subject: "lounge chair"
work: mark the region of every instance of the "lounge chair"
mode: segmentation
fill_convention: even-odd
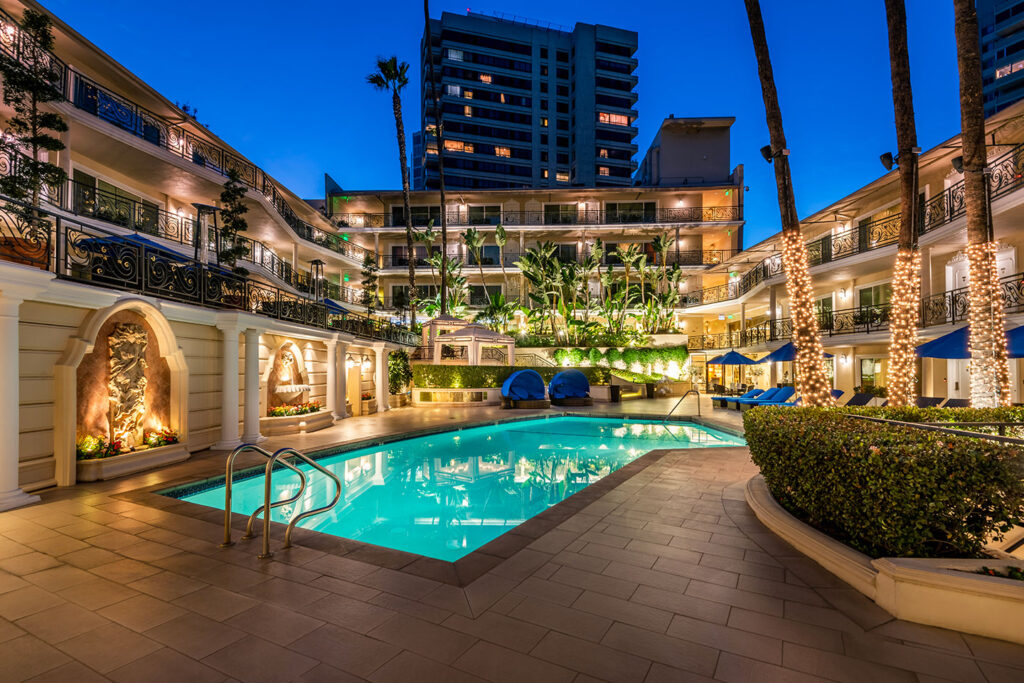
[[[741,398],[754,398],[762,394],[764,390],[758,389],[751,389],[742,395],[737,397],[719,396],[712,396],[711,399],[715,406],[725,408],[729,400],[733,400]]]
[[[865,406],[873,399],[873,395],[869,393],[856,393],[846,402],[845,407],[856,407]]]
[[[944,400],[940,397],[917,397],[915,401],[917,407],[920,408],[936,407]]]
[[[970,407],[970,403],[969,399],[959,398],[949,398],[942,407],[947,408],[959,408]]]
[[[795,388],[788,386],[781,388],[779,392],[769,400],[757,399],[745,399],[737,403],[741,412],[742,412],[761,405],[780,405],[786,403],[795,393]]]
[[[767,390],[755,397],[750,398],[730,397],[726,399],[726,403],[727,407],[732,408],[739,409],[739,405],[741,401],[752,400],[763,400],[767,401],[774,400],[776,396],[781,390],[781,388],[774,387]]]
[[[792,407],[799,406],[802,402],[802,397],[799,397],[794,400],[787,402],[776,402],[764,403],[761,405],[783,406]],[[832,390],[831,393],[833,400],[838,399],[844,392],[841,390]]]

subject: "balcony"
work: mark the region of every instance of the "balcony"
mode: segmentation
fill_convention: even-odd
[[[714,207],[685,207],[649,209],[640,211],[591,209],[574,211],[568,214],[551,214],[542,210],[526,211],[502,211],[501,216],[473,217],[460,212],[450,211],[446,215],[448,227],[481,226],[502,224],[507,227],[548,225],[554,227],[562,225],[618,225],[738,222],[743,220],[742,206],[718,206]],[[381,213],[340,213],[330,216],[344,227],[367,227],[404,229],[405,225],[400,216]],[[427,219],[414,219],[414,227],[425,227]],[[432,216],[435,222],[435,228],[439,227],[439,218]]]

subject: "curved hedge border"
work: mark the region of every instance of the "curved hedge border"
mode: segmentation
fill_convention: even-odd
[[[565,368],[546,366],[529,368],[504,366],[473,366],[416,364],[412,366],[413,384],[418,388],[489,388],[500,387],[508,376],[517,370],[528,369],[536,370],[541,376],[545,383],[550,382],[553,376]],[[610,376],[610,369],[601,367],[587,367],[578,369],[586,375],[591,385],[599,385],[608,384]]]
[[[1019,449],[984,440],[851,419],[842,411],[812,408],[760,407],[744,413],[745,436],[752,455],[775,499],[793,514],[827,534],[873,557],[979,557],[990,536],[998,537],[1024,520],[1024,456]]]

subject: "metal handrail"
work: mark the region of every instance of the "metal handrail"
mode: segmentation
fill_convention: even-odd
[[[225,503],[224,507],[225,515],[224,530],[225,528],[224,540],[219,547],[225,548],[234,545],[231,533],[231,517],[233,472],[233,467],[236,457],[244,452],[255,452],[272,461],[273,456],[267,451],[253,444],[242,444],[234,449],[229,455],[226,461],[225,484]],[[298,474],[302,482],[298,494],[290,501],[282,501],[278,504],[285,504],[295,501],[304,492],[306,485],[306,478],[304,473],[297,467],[286,461],[281,463]],[[247,523],[246,534],[243,539],[251,538],[252,516]]]
[[[321,465],[313,459],[291,447],[285,447],[278,450],[271,456],[267,464],[264,485],[264,504],[261,509],[264,513],[264,519],[262,549],[258,559],[268,559],[274,555],[270,550],[270,528],[269,509],[275,506],[271,501],[271,482],[273,466],[279,459],[283,464],[290,465],[285,458],[292,456],[297,457],[311,467],[326,475],[334,482],[336,489],[335,495],[331,502],[326,505],[294,515],[288,524],[286,530],[283,548],[291,548],[291,534],[296,524],[303,519],[330,510],[339,502],[342,492],[342,484],[340,478],[335,474]]]
[[[687,396],[694,392],[697,396],[698,400],[697,405],[698,413],[698,417],[701,416],[700,399],[700,392],[696,389],[691,389],[684,393],[670,411],[668,412],[663,420],[663,424],[667,424],[669,418]]]

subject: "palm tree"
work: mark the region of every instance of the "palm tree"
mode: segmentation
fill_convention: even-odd
[[[416,304],[417,296],[415,276],[414,240],[410,204],[410,186],[402,108],[400,93],[408,84],[408,63],[398,61],[397,55],[386,59],[378,57],[377,62],[377,70],[366,77],[367,82],[379,91],[390,91],[397,135],[402,183],[404,213],[406,228],[407,247],[409,255],[408,271],[409,283],[409,306],[411,326],[416,324]]]
[[[505,249],[507,242],[507,234],[502,224],[500,223],[496,225],[494,238],[495,242],[499,249],[499,263],[502,271],[503,285],[504,291],[507,295],[508,289],[507,275],[504,267]]]
[[[426,259],[431,269],[431,275],[433,287],[437,288],[437,281],[435,273],[435,266],[434,264],[432,246],[437,237],[437,233],[433,229],[434,220],[430,219],[427,225],[423,230],[415,232],[414,239],[425,246],[427,257]]]
[[[629,307],[631,298],[630,289],[630,277],[631,271],[638,262],[641,256],[639,248],[636,244],[631,244],[624,248],[620,246],[616,248],[616,255],[622,263],[624,268],[625,290],[624,305],[620,313],[619,327],[621,328],[624,322],[626,311]]]
[[[429,7],[429,0],[424,0],[426,51],[428,58],[428,71],[430,83],[429,92],[435,124],[435,136],[437,149],[439,184],[442,260],[442,272],[448,272],[448,244],[443,153],[444,155],[443,134],[440,101],[440,90],[435,75],[432,34],[430,22]],[[441,277],[441,315],[447,314],[447,278]],[[428,142],[424,140],[425,147]]]
[[[654,251],[657,255],[661,271],[661,279],[662,283],[667,282],[667,266],[668,254],[674,243],[674,238],[666,235],[658,235],[653,238],[651,245]]]
[[[744,0],[756,58],[770,137],[769,158],[774,161],[782,228],[783,260],[791,309],[793,328],[793,342],[796,349],[796,381],[804,406],[831,406],[833,402],[826,374],[817,320],[813,304],[813,291],[809,272],[806,246],[803,241],[792,184],[781,112],[778,100],[759,0]]]
[[[1006,340],[1002,294],[995,265],[995,246],[987,193],[985,129],[983,107],[981,66],[977,17],[974,0],[954,0],[956,38],[960,87],[962,130],[962,155],[969,263],[969,346],[971,354],[971,403],[973,407],[991,407],[1008,403],[1009,397],[1008,367],[1006,355]]]
[[[485,239],[484,235],[473,226],[460,234],[467,249],[477,262],[479,271],[481,276],[481,282],[484,292],[485,299],[489,299],[489,295],[487,289],[482,266],[482,249]]]
[[[890,405],[897,406],[913,405],[915,390],[917,325],[920,305],[920,254],[917,247],[918,221],[918,172],[917,143],[907,40],[906,10],[904,0],[885,0],[888,30],[893,101],[897,139],[901,202],[901,222],[893,281],[892,309],[890,315],[890,367],[888,396]]]

